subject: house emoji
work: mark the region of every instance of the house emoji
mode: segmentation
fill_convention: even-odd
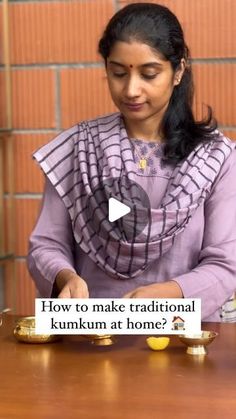
[[[181,317],[177,316],[178,317],[174,317],[172,321],[172,330],[185,330],[184,326],[185,322]]]

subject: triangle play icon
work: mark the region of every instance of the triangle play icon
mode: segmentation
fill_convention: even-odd
[[[131,208],[114,198],[109,198],[108,205],[108,218],[110,222],[113,222],[121,218],[127,214],[131,211]]]

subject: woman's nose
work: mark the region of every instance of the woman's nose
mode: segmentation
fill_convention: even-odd
[[[136,77],[129,77],[129,78],[125,87],[125,93],[127,98],[134,98],[140,96],[141,91],[140,80]]]

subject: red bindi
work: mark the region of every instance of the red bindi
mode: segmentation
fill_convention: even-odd
[[[133,68],[133,66],[134,65],[130,64],[130,68]]]

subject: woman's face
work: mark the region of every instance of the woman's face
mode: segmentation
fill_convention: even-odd
[[[107,60],[107,70],[108,83],[111,95],[114,102],[127,121],[144,121],[148,120],[156,122],[158,126],[166,110],[175,85],[178,84],[178,74],[174,72],[169,61],[163,59],[161,55],[154,51],[146,44],[135,41],[131,42],[119,42],[115,43],[110,55]]]

